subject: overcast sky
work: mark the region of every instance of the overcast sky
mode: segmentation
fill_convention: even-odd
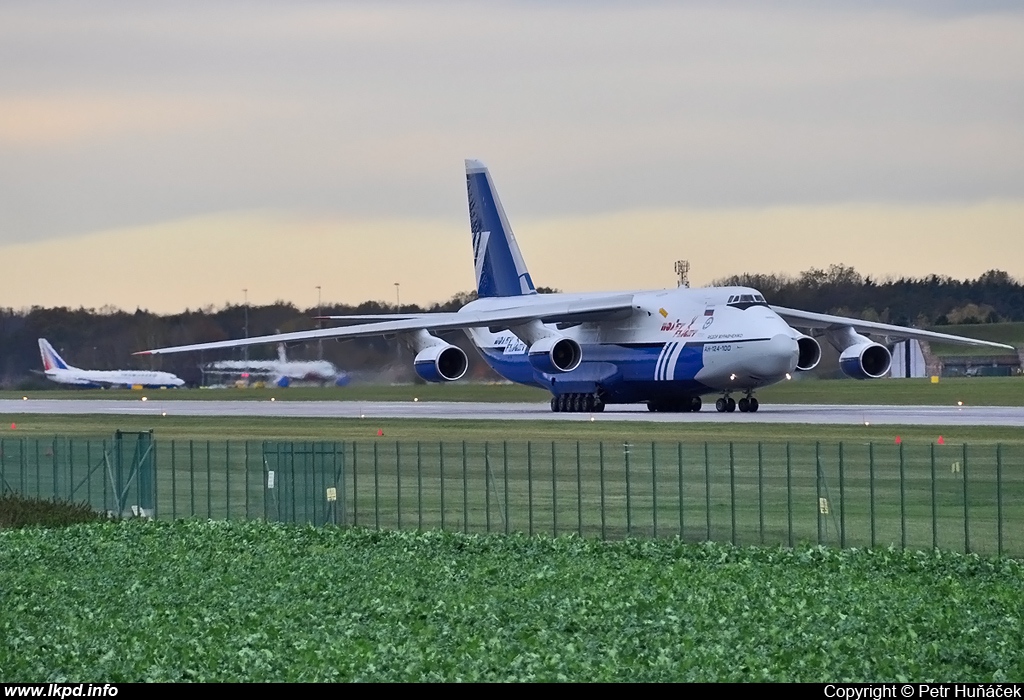
[[[695,285],[738,272],[789,272],[841,262],[873,276],[943,274],[965,279],[996,267],[1024,280],[1024,14],[1018,3],[892,2],[669,3],[617,2],[306,2],[44,3],[9,0],[0,5],[0,257],[0,306],[60,305],[172,311],[224,303],[288,301],[307,307],[323,301],[395,300],[428,303],[473,287],[463,159],[476,157],[489,166],[536,283],[574,292],[674,286],[673,260],[690,259]]]

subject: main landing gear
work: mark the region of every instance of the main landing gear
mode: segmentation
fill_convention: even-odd
[[[758,400],[752,396],[752,392],[748,391],[746,396],[738,401],[727,395],[717,400],[715,405],[718,412],[733,412],[737,407],[742,412],[757,412],[759,405]]]
[[[551,410],[554,412],[602,412],[605,406],[604,402],[594,393],[569,393],[553,396],[551,400]]]

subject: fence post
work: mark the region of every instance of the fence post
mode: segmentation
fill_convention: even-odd
[[[787,440],[786,447],[786,463],[787,485],[787,507],[788,529],[788,543],[790,548],[794,547],[793,526],[792,489],[791,458],[791,444]]]
[[[823,518],[824,514],[820,505],[822,502],[822,486],[823,476],[820,458],[820,441],[816,441],[815,446],[816,487],[816,493],[819,505],[818,514],[816,519],[817,523],[817,544],[821,546],[823,537],[822,529],[823,525]]]
[[[599,472],[600,494],[601,528],[601,537],[602,541],[606,541],[606,523],[605,500],[604,458],[603,451],[603,440],[599,444]]]
[[[212,518],[212,480],[211,457],[211,440],[206,440],[206,459],[207,481],[207,518]]]
[[[553,529],[553,537],[557,537],[557,486],[556,463],[556,453],[555,442],[551,441],[552,485],[552,507]]]
[[[380,531],[379,473],[379,457],[378,442],[374,441],[373,446],[374,491],[374,503],[375,529]]]
[[[840,508],[840,548],[845,550],[846,546],[845,525],[845,481],[844,458],[844,442],[839,442],[839,478],[840,500],[839,506]]]
[[[626,520],[627,538],[631,537],[631,499],[630,480],[629,475],[630,471],[629,448],[630,443],[623,443],[624,453],[625,483],[626,505]]]
[[[905,496],[905,467],[904,446],[902,441],[899,446],[899,456],[900,500],[901,528],[901,549],[906,550],[906,510],[905,505],[906,501]]]
[[[463,512],[464,533],[468,533],[469,514],[468,499],[468,473],[467,456],[466,441],[462,440],[462,447],[463,497],[464,514]]]
[[[684,473],[683,466],[682,443],[677,441],[677,459],[678,481],[679,522],[679,535],[680,539],[685,539],[684,518]]]
[[[735,477],[734,454],[734,443],[730,440],[729,447],[730,477],[730,499],[731,521],[731,542],[735,547],[736,541],[736,519],[735,496]]]
[[[400,444],[397,440],[395,443],[396,451],[396,507],[397,529],[401,530],[401,474],[400,451]]]
[[[484,449],[484,464],[485,472],[484,476],[485,498],[485,523],[486,531],[489,535],[491,528],[490,497],[490,489],[491,479],[489,459],[489,442],[485,440]]]
[[[656,445],[652,440],[651,447],[652,489],[652,515],[653,537],[657,539],[657,484],[656,461]]]
[[[195,485],[194,447],[194,441],[190,439],[189,442],[189,463],[190,497],[190,517],[196,517],[195,494],[196,490]],[[104,502],[106,500],[104,495]]]
[[[582,505],[582,489],[581,466],[580,443],[578,439],[576,442],[576,461],[577,483],[578,535],[583,538]]]
[[[532,444],[530,440],[527,443],[527,470],[528,492],[528,535],[533,537],[533,500],[532,477]]]
[[[964,512],[964,545],[965,553],[970,553],[968,491],[968,476],[967,453],[967,446],[965,442],[962,446],[962,468]]]
[[[439,441],[439,462],[440,484],[440,527],[443,532],[445,529],[445,487],[444,464],[444,454],[443,441]]]
[[[231,471],[230,448],[230,440],[225,440],[225,469],[226,487],[225,510],[225,519],[230,521],[230,503],[231,499],[230,476]]]
[[[1003,528],[1002,505],[1002,466],[1001,443],[997,443],[996,448],[997,488],[997,553],[1000,558],[1003,554]]]
[[[357,441],[352,441],[352,476],[353,480],[352,501],[353,527],[357,527],[358,511],[358,501],[357,478],[358,471],[357,458]],[[443,496],[443,488],[442,490],[442,498]]]
[[[706,540],[710,542],[711,536],[711,507],[710,488],[711,484],[710,479],[709,452],[708,442],[704,441],[705,480],[706,529]]]
[[[507,441],[503,441],[503,498],[504,520],[504,530],[506,535],[510,534],[509,511],[508,464]]]
[[[760,544],[764,546],[764,505],[763,500],[764,496],[763,481],[763,457],[762,442],[758,441],[758,504],[759,526],[759,532]]]
[[[418,530],[423,531],[423,513],[422,474],[421,451],[421,442],[417,439],[416,446],[417,468],[417,490]]]
[[[930,443],[930,457],[931,479],[931,518],[933,550],[938,549],[937,528],[937,506],[936,483],[935,443]]]
[[[869,445],[869,508],[871,548],[876,547],[876,530],[875,507],[875,467],[873,449],[873,441]]]

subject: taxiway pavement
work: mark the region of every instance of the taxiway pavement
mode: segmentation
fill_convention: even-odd
[[[767,423],[851,425],[878,424],[886,425],[999,426],[1024,427],[1024,407],[984,406],[900,406],[854,405],[762,404],[757,413],[719,413],[710,405],[696,413],[651,413],[644,405],[610,406],[602,413],[553,413],[547,403],[431,402],[290,401],[250,400],[218,401],[162,400],[144,400],[56,400],[50,399],[0,400],[0,414],[105,415],[231,416],[311,418],[404,418],[508,421],[513,420],[599,421],[629,421],[671,423]]]

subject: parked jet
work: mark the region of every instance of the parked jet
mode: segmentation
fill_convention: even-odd
[[[45,376],[58,383],[87,387],[131,387],[135,386],[152,387],[175,387],[184,385],[184,381],[175,375],[167,372],[138,370],[84,370],[71,366],[63,360],[46,339],[38,339]]]
[[[719,412],[758,411],[757,389],[791,378],[793,372],[812,370],[821,360],[820,337],[840,351],[840,367],[847,376],[859,379],[882,378],[890,369],[891,355],[886,346],[867,337],[874,334],[887,343],[908,338],[1004,348],[1003,344],[885,324],[773,306],[755,289],[743,287],[688,288],[612,293],[538,294],[486,167],[478,161],[466,160],[469,217],[478,297],[455,313],[338,317],[356,325],[270,336],[155,349],[138,354],[161,354],[267,343],[382,335],[399,335],[415,350],[414,369],[425,381],[441,382],[461,379],[469,363],[463,351],[433,334],[440,331],[463,329],[495,372],[514,382],[550,390],[552,411],[602,411],[607,404],[645,403],[651,411],[699,411],[705,395],[720,395],[714,405]]]
[[[285,343],[278,343],[278,360],[226,360],[209,363],[203,370],[208,373],[219,373],[248,378],[255,376],[269,378],[272,383],[280,387],[287,387],[294,381],[316,382],[322,385],[329,382],[342,387],[350,382],[347,373],[338,370],[331,362],[324,360],[315,360],[307,361],[286,359]]]

